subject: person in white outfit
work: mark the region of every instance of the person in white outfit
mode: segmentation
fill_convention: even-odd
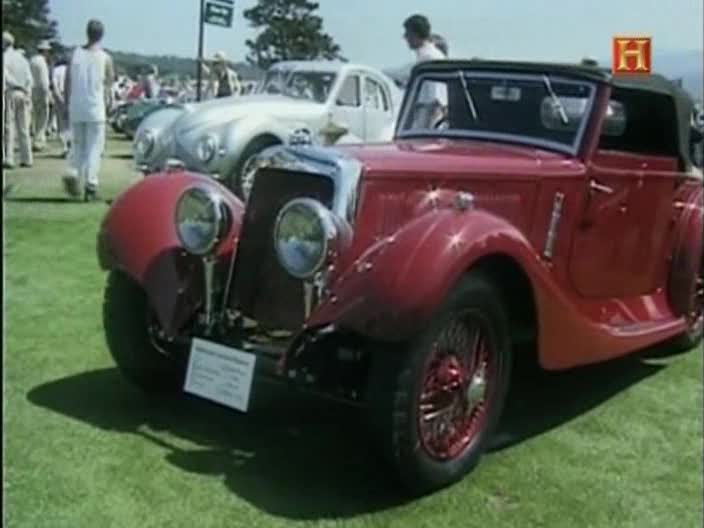
[[[447,110],[447,87],[442,83],[425,81],[418,97],[416,107],[414,111],[414,121],[413,128],[431,128],[441,120]],[[410,49],[416,52],[416,63],[435,60],[444,60],[447,56],[434,44],[430,22],[425,16],[417,14],[411,16],[404,21],[404,37]]]
[[[52,72],[52,77],[53,97],[56,113],[58,132],[62,147],[62,156],[67,159],[70,145],[70,127],[67,120],[68,110],[68,103],[65,96],[65,85],[66,75],[68,67],[66,57],[60,57]]]
[[[48,60],[51,47],[48,41],[41,41],[37,47],[37,53],[30,61],[30,66],[33,78],[32,104],[33,116],[34,146],[35,150],[39,151],[43,150],[46,144],[47,137],[47,129],[49,122],[49,114],[51,94]]]
[[[14,37],[8,32],[3,32],[3,62],[5,93],[4,107],[5,127],[3,138],[3,167],[9,169],[14,168],[15,144],[17,139],[19,144],[20,162],[23,167],[31,167],[33,162],[30,133],[30,126],[31,118],[30,114],[33,79],[29,64],[25,57],[14,46]]]
[[[105,145],[106,119],[106,107],[110,106],[111,85],[114,79],[114,70],[111,57],[100,46],[104,33],[104,26],[99,20],[90,20],[87,26],[87,44],[74,50],[67,72],[64,91],[68,106],[69,121],[71,125],[73,143],[71,157],[75,173],[64,177],[65,189],[71,195],[78,198],[83,190],[85,202],[98,199],[99,173],[102,153]]]

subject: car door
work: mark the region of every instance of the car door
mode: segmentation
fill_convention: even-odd
[[[602,132],[600,144],[589,163],[583,202],[572,243],[569,266],[571,280],[576,290],[585,297],[596,298],[637,296],[654,292],[659,285],[658,279],[665,263],[664,256],[673,211],[672,207],[677,177],[677,131],[667,121],[675,119],[674,108],[668,116],[663,103],[638,95],[622,107],[627,122],[620,133]]]
[[[345,77],[339,83],[336,91],[333,95],[332,105],[330,113],[334,124],[348,129],[348,134],[363,140],[365,136],[365,123],[362,102],[362,94],[361,75],[357,72],[348,72]]]
[[[376,142],[388,140],[386,136],[393,119],[393,110],[390,95],[384,85],[377,79],[370,75],[365,75],[364,80],[363,112],[364,114],[364,140],[367,142]]]

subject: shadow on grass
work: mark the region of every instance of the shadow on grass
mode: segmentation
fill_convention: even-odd
[[[403,504],[406,500],[391,472],[376,455],[362,412],[288,390],[284,387],[265,383],[255,385],[250,412],[245,415],[188,396],[171,400],[150,399],[127,385],[116,368],[79,374],[42,385],[30,391],[27,398],[34,404],[106,430],[137,434],[167,449],[166,460],[183,470],[200,474],[224,475],[226,485],[236,494],[267,513],[297,520],[349,517],[379,511]],[[497,452],[551,430],[596,407],[626,388],[658,372],[664,366],[649,363],[636,355],[618,361],[561,373],[546,373],[527,368],[517,369],[509,398],[509,404],[491,450]],[[199,447],[185,449],[172,444],[161,431],[189,441]]]
[[[528,364],[519,365],[514,374],[501,424],[492,441],[491,451],[499,451],[510,447],[551,430],[593,409],[627,388],[659,372],[667,365],[647,361],[654,349],[649,349],[643,352],[608,362],[561,372],[549,372],[540,370]]]
[[[112,154],[109,158],[115,159],[126,160],[130,160],[134,158],[133,154],[129,153],[121,153],[119,154]]]
[[[117,369],[106,369],[77,375],[40,386],[29,392],[28,399],[34,404],[106,430],[138,434],[167,449],[166,460],[185,471],[225,477],[225,484],[236,494],[256,507],[271,514],[294,519],[314,519],[352,516],[386,509],[404,503],[404,498],[388,471],[374,453],[360,411],[294,392],[273,384],[259,383],[255,385],[249,414],[245,415],[187,396],[173,399],[151,399],[128,386]],[[198,446],[186,449],[172,444],[162,431],[193,443]]]
[[[29,196],[15,197],[10,195],[5,197],[4,200],[8,202],[29,203],[76,203],[79,201],[77,199],[66,197],[33,197]]]

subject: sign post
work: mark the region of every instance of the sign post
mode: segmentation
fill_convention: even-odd
[[[200,0],[199,36],[198,49],[197,82],[197,100],[201,102],[202,94],[203,64],[203,54],[204,28],[205,24],[209,24],[227,28],[232,28],[234,8],[234,0]]]

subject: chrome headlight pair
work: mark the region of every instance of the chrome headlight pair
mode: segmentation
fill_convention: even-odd
[[[189,252],[196,255],[204,255],[212,251],[215,246],[228,230],[230,226],[230,216],[229,211],[221,196],[216,192],[200,187],[194,187],[184,192],[177,202],[175,222],[178,237],[184,249]]]
[[[293,277],[301,279],[310,279],[324,267],[329,256],[342,250],[351,241],[351,229],[347,223],[335,215],[318,201],[307,198],[299,198],[291,201],[282,208],[276,220],[274,232],[274,246],[280,264]]]
[[[196,153],[198,158],[201,162],[206,163],[210,162],[215,156],[217,151],[218,146],[218,142],[215,136],[209,135],[201,139],[198,144],[196,148]]]

